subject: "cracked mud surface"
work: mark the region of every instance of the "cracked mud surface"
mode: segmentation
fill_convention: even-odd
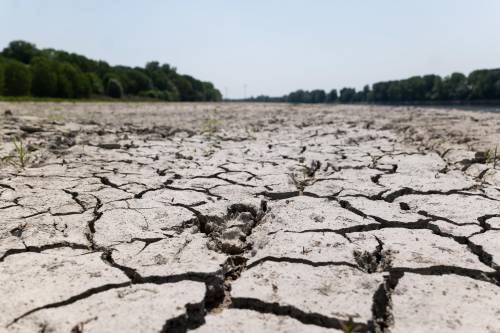
[[[328,332],[424,332],[500,332],[500,172],[482,152],[499,142],[500,115],[426,109],[383,107],[258,105],[254,104],[29,104],[0,103],[1,157],[13,151],[12,136],[20,137],[31,153],[27,169],[3,162],[0,172],[0,332]],[[207,118],[217,119],[216,128],[207,128]]]

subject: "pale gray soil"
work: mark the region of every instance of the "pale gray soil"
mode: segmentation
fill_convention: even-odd
[[[15,158],[0,165],[0,332],[308,332],[347,331],[352,326],[355,332],[500,332],[500,166],[493,168],[492,150],[500,141],[500,114],[448,110],[354,106],[295,106],[276,104],[100,104],[0,103],[0,157],[13,154],[12,136],[19,137],[30,152],[26,169],[20,168]]]

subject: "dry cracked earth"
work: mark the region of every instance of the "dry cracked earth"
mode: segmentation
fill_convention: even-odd
[[[431,109],[353,106],[295,106],[276,104],[100,104],[0,103],[1,156],[15,156],[12,138],[17,136],[29,153],[26,168],[21,168],[16,157],[3,161],[0,174],[0,332],[13,332],[334,332],[500,332],[500,170],[486,151],[499,142],[500,114]]]

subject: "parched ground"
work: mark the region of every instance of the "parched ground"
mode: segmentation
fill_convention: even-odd
[[[100,104],[0,103],[0,156],[14,156],[0,165],[0,332],[328,332],[500,332],[500,165],[494,169],[494,147],[500,143],[500,114],[431,109],[353,106],[294,106],[278,104]],[[29,154],[26,168],[21,168],[11,138],[18,137]]]

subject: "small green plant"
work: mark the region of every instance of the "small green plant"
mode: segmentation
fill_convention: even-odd
[[[203,127],[203,132],[210,136],[218,132],[219,128],[219,121],[215,118],[211,116],[209,116],[206,120]]]
[[[13,142],[15,149],[13,154],[6,156],[2,158],[2,161],[6,162],[14,166],[22,168],[25,168],[31,159],[31,157],[28,150],[21,140],[20,140],[15,137],[14,136],[13,141]]]
[[[252,139],[256,139],[257,138],[255,134],[256,131],[254,127],[250,126],[246,126],[248,127],[245,127],[245,130],[248,138]]]
[[[358,327],[354,324],[352,317],[351,318],[350,316],[348,321],[342,321],[341,324],[342,329],[344,333],[356,333],[354,332],[358,331]]]
[[[486,151],[486,156],[485,163],[488,164],[493,164],[493,169],[496,169],[497,153],[497,147],[498,149],[497,145],[494,150],[492,149],[488,149],[490,150]]]

